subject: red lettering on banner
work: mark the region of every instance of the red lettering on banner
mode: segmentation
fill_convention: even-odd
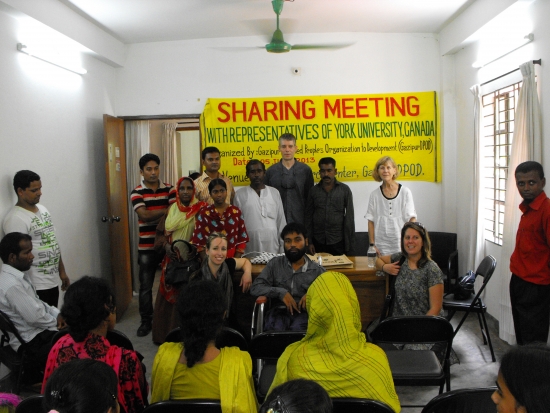
[[[410,101],[414,99],[416,101],[418,101],[418,98],[415,96],[411,96],[407,97],[407,106],[408,112],[410,116],[418,116],[420,111],[420,106],[418,105],[411,105]],[[413,112],[411,109],[412,107],[414,110]]]
[[[349,104],[351,101],[352,103],[354,99],[350,98],[344,98],[343,100],[342,98],[343,116],[345,118],[354,118],[354,116],[352,113],[350,116],[349,111],[353,111],[354,108],[353,103]]]
[[[383,98],[371,98],[368,100],[376,102],[375,103],[375,116],[378,117],[379,117],[379,105],[378,105],[380,100],[383,100]]]
[[[247,120],[250,121],[251,121],[253,116],[257,117],[259,121],[263,121],[261,114],[259,110],[257,102],[254,101],[252,104],[251,108],[250,113]]]
[[[358,118],[365,117],[369,117],[369,114],[364,114],[360,112],[362,108],[363,109],[367,109],[369,107],[366,105],[363,106],[359,103],[362,101],[368,101],[368,98],[357,98],[356,101],[356,117]]]
[[[232,110],[233,118],[232,116],[233,122],[236,122],[236,115],[240,113],[244,114],[243,115],[243,121],[246,121],[246,102],[243,102],[242,105],[242,109],[240,110],[237,109],[236,104],[234,101],[232,104]]]
[[[330,105],[329,99],[325,99],[324,102],[324,115],[325,119],[328,118],[328,112],[329,110],[332,115],[336,115],[339,119],[341,114],[340,105],[340,99],[336,99],[334,103],[334,107]]]
[[[312,100],[308,99],[302,102],[302,114],[305,119],[313,119],[315,116],[315,110],[314,103]],[[310,103],[313,107],[308,109],[306,105],[308,103]],[[309,113],[309,115],[306,115],[306,113]]]
[[[264,121],[269,121],[268,116],[269,112],[273,117],[273,120],[279,120],[276,113],[277,105],[277,103],[273,101],[265,101],[264,104]],[[267,107],[270,106],[270,108]]]
[[[225,115],[225,118],[221,118],[219,117],[216,119],[220,122],[228,122],[230,118],[230,114],[222,108],[225,107],[229,107],[229,103],[225,102],[220,102],[217,109]]]
[[[290,113],[291,111],[294,116],[294,118],[298,120],[301,119],[300,107],[299,100],[296,100],[296,108],[295,110],[289,101],[284,101],[284,105],[285,109],[284,114],[284,120],[289,120],[289,111]]]

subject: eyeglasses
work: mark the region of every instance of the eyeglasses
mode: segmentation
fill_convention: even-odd
[[[417,221],[413,221],[415,222],[407,222],[404,224],[404,228],[411,228],[416,229],[420,228],[421,230],[425,231],[425,228],[423,224]]]

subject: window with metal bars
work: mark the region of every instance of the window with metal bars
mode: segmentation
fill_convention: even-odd
[[[513,138],[515,110],[522,82],[519,82],[482,96],[483,134],[481,143],[483,152],[483,189],[485,221],[485,239],[502,246],[506,187],[511,147]]]

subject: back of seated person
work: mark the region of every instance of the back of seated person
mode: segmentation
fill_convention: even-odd
[[[141,355],[134,351],[125,349],[110,344],[106,337],[108,331],[114,329],[116,322],[116,308],[114,296],[107,282],[98,278],[86,276],[70,285],[65,295],[61,314],[64,318],[69,328],[69,333],[58,340],[50,351],[45,372],[42,390],[44,394],[47,380],[58,367],[71,360],[91,358],[108,364],[118,375],[119,383],[118,400],[124,412],[129,413],[138,413],[144,410],[147,403],[148,388],[141,362]]]
[[[332,413],[333,409],[331,400],[327,392],[318,384],[312,380],[300,379],[289,381],[274,388],[261,406],[260,413],[276,412],[287,413]]]
[[[152,375],[152,403],[164,400],[192,399],[196,398],[219,399],[224,413],[241,413],[258,412],[252,377],[252,362],[249,354],[234,347],[218,349],[215,345],[215,339],[222,327],[226,310],[225,297],[218,285],[213,281],[199,280],[188,285],[179,296],[176,303],[183,343],[165,343],[160,346],[154,361]]]
[[[45,386],[45,391],[43,405],[46,411],[60,413],[119,413],[121,410],[116,398],[118,381],[115,371],[103,362],[90,359],[75,359],[59,367],[51,376]]]

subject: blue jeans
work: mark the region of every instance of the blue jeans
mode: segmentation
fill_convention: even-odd
[[[289,313],[286,307],[278,307],[272,308],[267,312],[264,324],[264,331],[306,331],[308,323],[308,313],[304,310],[300,313],[294,311],[293,316]]]
[[[149,322],[152,320],[153,310],[152,289],[156,271],[160,261],[155,251],[147,251],[141,252],[138,253],[139,275],[139,280],[140,284],[139,291],[139,311],[141,318],[141,322]]]

